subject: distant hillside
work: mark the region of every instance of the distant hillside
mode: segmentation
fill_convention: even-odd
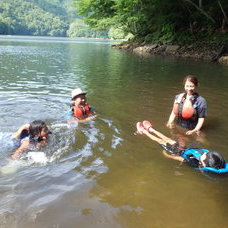
[[[7,0],[1,0],[0,5],[0,34],[21,35],[29,35],[52,36],[66,36],[67,31],[69,27],[71,20],[76,17],[75,13],[70,8],[70,4],[71,0]]]
[[[46,36],[57,36],[82,37],[105,38],[110,38],[119,39],[124,38],[127,34],[123,33],[122,28],[111,28],[100,30],[92,29],[83,21],[82,16],[77,15],[77,10],[73,4],[73,0],[0,0],[0,34],[5,35],[23,35]]]

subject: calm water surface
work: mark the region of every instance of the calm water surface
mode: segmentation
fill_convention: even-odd
[[[173,133],[165,127],[170,113],[174,95],[182,91],[181,81],[186,74],[196,74],[200,82],[199,92],[208,100],[208,117],[204,131],[205,138],[188,137],[184,139],[190,146],[198,146],[220,151],[228,161],[228,126],[227,122],[228,108],[228,67],[215,64],[156,57],[143,57],[128,52],[111,49],[111,42],[102,40],[0,36],[0,166],[0,227],[15,227],[19,228],[52,227],[132,228],[171,227],[228,227],[228,192],[228,177],[207,176],[185,165],[181,166],[178,162],[164,158],[159,145],[142,136],[134,136],[135,122],[147,119],[151,120],[156,128],[172,138],[183,137],[181,131]],[[8,158],[15,148],[10,136],[19,126],[36,119],[46,120],[53,133],[47,146],[40,150],[46,154],[47,161],[35,162],[27,157],[19,161],[12,161]],[[98,119],[85,124],[66,126],[66,115],[70,102],[70,91],[78,86],[86,90],[89,103],[94,107],[99,115]]]

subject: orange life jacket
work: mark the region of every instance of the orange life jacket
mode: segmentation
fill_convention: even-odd
[[[90,106],[88,104],[83,107],[79,107],[81,108],[78,107],[75,107],[74,105],[73,109],[73,115],[74,117],[82,119],[87,117],[87,116],[92,114]]]
[[[182,118],[187,119],[191,118],[194,115],[195,111],[195,110],[193,106],[193,101],[189,100],[185,100],[187,99],[184,100],[180,103],[174,103],[173,107],[173,111],[175,115]]]

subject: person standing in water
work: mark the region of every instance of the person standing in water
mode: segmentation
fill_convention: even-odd
[[[177,118],[177,123],[184,128],[189,129],[186,133],[187,135],[191,135],[195,132],[198,136],[205,121],[205,119],[207,115],[207,104],[205,99],[196,92],[196,88],[198,87],[198,80],[195,76],[191,75],[189,75],[185,77],[184,82],[184,86],[185,92],[180,94],[176,95],[172,111],[169,118],[167,125],[168,128],[173,128],[175,119]]]

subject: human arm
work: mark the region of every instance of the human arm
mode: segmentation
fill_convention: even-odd
[[[83,119],[73,118],[75,119],[68,120],[68,124],[83,123],[96,119],[97,115],[93,115],[89,116]]]
[[[82,123],[87,122],[93,120],[95,120],[97,116],[98,115],[91,115],[83,119],[78,119],[78,121],[77,119],[78,123]]]
[[[23,130],[25,130],[29,131],[30,124],[25,124],[21,126],[16,132],[12,134],[11,138],[14,139],[18,138],[18,136],[19,138]]]
[[[199,117],[198,122],[196,126],[193,130],[190,130],[186,132],[186,135],[192,135],[193,133],[197,133],[195,134],[199,135],[200,130],[202,127],[205,121],[205,118],[200,118]]]
[[[205,121],[205,119],[207,115],[207,103],[205,99],[203,97],[199,96],[196,101],[196,112],[198,117],[198,121],[197,124],[194,129],[186,132],[187,135],[192,135],[190,134],[196,133],[198,136],[200,132],[200,130],[202,127]]]
[[[170,115],[169,119],[166,126],[169,128],[174,128],[174,121],[176,116],[173,111],[172,111]]]
[[[185,94],[186,93],[182,93],[180,94],[175,97],[175,101],[174,102],[172,111],[169,117],[169,119],[166,126],[169,128],[174,128],[174,121],[178,112],[178,109],[179,105],[181,102]]]
[[[163,154],[164,156],[168,158],[182,162],[185,161],[183,160],[185,159],[180,156],[172,155],[168,154],[164,149]]]
[[[18,159],[21,154],[28,148],[29,144],[29,140],[23,140],[19,148],[15,151],[11,157],[11,158],[15,160]]]

